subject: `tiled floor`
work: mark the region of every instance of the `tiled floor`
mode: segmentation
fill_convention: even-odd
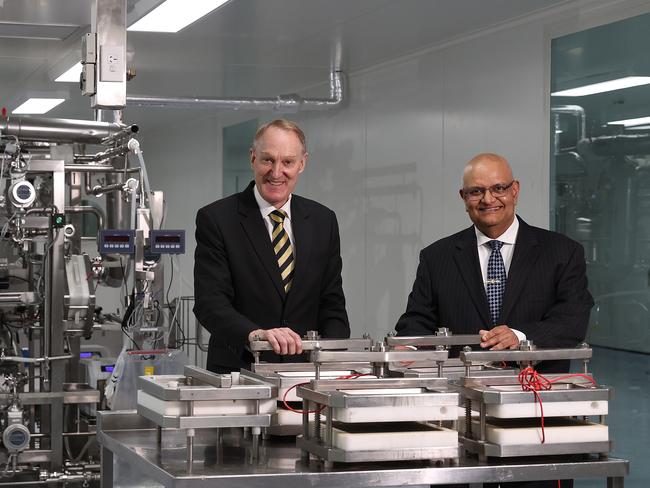
[[[614,387],[614,398],[611,402],[607,421],[610,427],[610,436],[614,442],[612,456],[630,460],[630,475],[625,480],[625,488],[649,488],[650,481],[650,356],[646,354],[638,354],[595,347],[590,368],[599,384]],[[593,480],[578,480],[575,484],[575,488],[605,487],[603,479]]]

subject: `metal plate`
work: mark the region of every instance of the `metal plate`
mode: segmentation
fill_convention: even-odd
[[[164,428],[185,429],[225,428],[238,427],[266,427],[270,426],[271,414],[247,415],[229,415],[207,416],[187,416],[163,415],[148,408],[138,404],[137,413],[150,420],[156,424]]]
[[[323,444],[310,439],[305,440],[301,435],[296,438],[296,445],[300,448],[309,452],[321,459],[332,462],[352,463],[363,462],[398,461],[429,460],[458,459],[459,455],[459,446],[431,448],[393,449],[366,451],[347,451],[335,448],[329,448]]]
[[[290,442],[263,443],[257,461],[250,461],[251,440],[235,430],[224,433],[223,460],[215,459],[214,452],[218,434],[212,430],[199,430],[195,438],[193,471],[188,474],[185,459],[185,434],[181,431],[164,431],[162,449],[157,448],[156,429],[119,430],[120,425],[131,425],[120,412],[110,412],[106,419],[104,413],[99,413],[99,422],[105,429],[98,433],[98,441],[107,454],[115,454],[115,459],[128,465],[142,475],[169,488],[267,488],[310,488],[316,486],[320,488],[357,488],[441,484],[544,480],[549,478],[549,472],[559,479],[600,478],[608,477],[622,487],[622,478],[629,473],[629,462],[621,459],[598,459],[594,457],[570,456],[521,459],[495,459],[486,464],[472,458],[461,457],[457,466],[435,466],[423,461],[397,461],[390,463],[368,463],[335,465],[332,469],[324,470],[322,463],[300,461],[300,450]],[[113,456],[104,454],[102,472],[111,472]],[[113,422],[113,413],[119,414]]]

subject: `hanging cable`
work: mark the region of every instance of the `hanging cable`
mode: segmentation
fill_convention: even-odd
[[[580,377],[589,381],[593,386],[597,386],[596,382],[591,376],[584,374],[570,374],[551,379],[545,377],[529,366],[522,370],[518,375],[518,379],[523,391],[530,391],[534,394],[535,400],[539,403],[540,411],[541,443],[545,444],[545,435],[544,422],[543,403],[539,391],[544,391],[551,390],[552,384],[562,380],[576,377]]]

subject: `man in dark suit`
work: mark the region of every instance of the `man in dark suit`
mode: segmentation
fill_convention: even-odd
[[[519,182],[513,178],[512,171],[506,159],[494,154],[480,154],[471,160],[465,168],[460,196],[474,225],[458,233],[440,240],[422,250],[416,277],[406,310],[397,323],[396,329],[400,335],[430,335],[439,327],[447,327],[457,334],[482,334],[482,348],[498,350],[517,347],[519,340],[528,339],[539,347],[574,347],[584,339],[593,300],[587,289],[586,268],[582,246],[563,235],[530,226],[514,214],[519,192]],[[568,370],[568,362],[558,362],[549,366],[556,370]],[[492,251],[492,241],[499,241],[498,250]],[[498,268],[506,272],[498,277]],[[488,268],[497,271],[492,277]]]
[[[481,347],[493,350],[516,348],[520,340],[529,339],[538,347],[574,347],[584,339],[593,300],[587,289],[586,267],[582,246],[563,235],[530,226],[514,214],[519,192],[519,182],[515,180],[507,160],[499,155],[487,153],[477,155],[467,165],[463,174],[463,187],[459,193],[474,226],[433,243],[422,251],[416,277],[406,310],[395,327],[399,335],[430,335],[439,327],[447,327],[456,334],[481,334]],[[569,370],[569,361],[541,363],[536,369],[543,372],[565,372]],[[558,483],[554,481],[501,484],[508,487],[523,486],[530,488],[556,488]],[[562,488],[572,486],[571,480],[562,480]]]
[[[347,338],[350,333],[342,287],[339,231],[335,213],[319,203],[292,194],[299,177],[304,170],[308,155],[302,130],[291,121],[276,120],[261,127],[256,134],[250,154],[254,180],[244,191],[215,202],[199,210],[196,217],[195,288],[195,316],[211,334],[206,368],[215,372],[227,372],[248,367],[253,359],[247,347],[248,342],[256,338],[269,340],[275,353],[266,354],[265,360],[279,361],[281,356],[300,354],[302,350],[301,338],[307,330],[317,330],[322,337]]]

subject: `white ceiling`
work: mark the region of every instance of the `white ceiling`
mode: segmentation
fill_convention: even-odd
[[[563,3],[568,0],[233,0],[177,34],[128,32],[129,67],[136,69],[137,77],[128,84],[128,94],[175,96],[270,96],[297,91],[326,81],[331,66],[335,65],[347,71],[356,71],[460,36]],[[53,117],[92,118],[90,100],[81,96],[75,84],[54,83],[53,79],[79,59],[80,37],[90,29],[92,0],[0,0],[0,35],[8,29],[21,32],[21,26],[14,23],[44,24],[38,32],[51,36],[60,31],[71,33],[64,40],[0,38],[0,82],[1,104],[11,110],[28,96],[65,96],[69,100],[48,114]],[[161,0],[127,0],[130,17]]]

